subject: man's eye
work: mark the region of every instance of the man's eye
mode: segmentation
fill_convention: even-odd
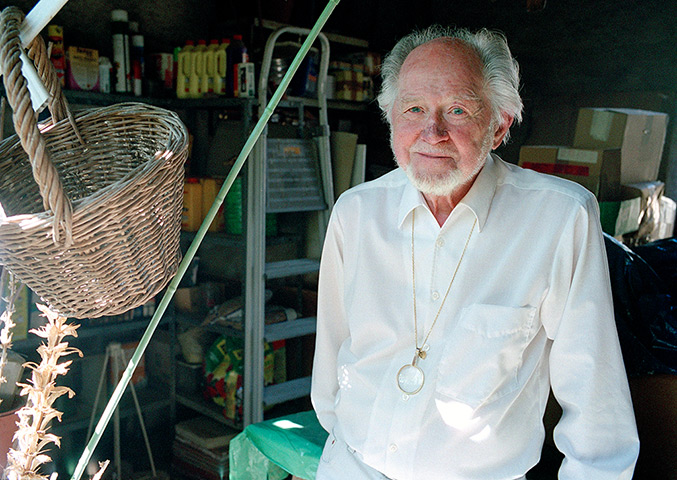
[[[409,107],[409,111],[415,113],[421,113],[423,111],[421,107],[415,106],[410,108]]]
[[[452,108],[451,113],[454,115],[461,115],[465,113],[465,112],[463,109],[459,107],[454,107],[456,108]]]

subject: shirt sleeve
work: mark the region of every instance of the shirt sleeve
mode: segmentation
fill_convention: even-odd
[[[558,448],[565,456],[559,474],[559,479],[631,479],[639,450],[639,443],[627,378],[623,362],[615,323],[608,267],[596,200],[591,195],[586,205],[582,206],[567,227],[557,251],[550,293],[557,301],[561,314],[544,322],[548,336],[552,339],[550,362],[551,388],[563,411],[562,416],[554,431],[554,439]]]
[[[349,334],[344,304],[343,234],[335,205],[331,216],[322,252],[318,289],[317,327],[311,391],[311,400],[319,421],[325,430],[330,433],[336,421],[336,416],[334,412],[335,401],[338,390],[337,358],[340,347]]]

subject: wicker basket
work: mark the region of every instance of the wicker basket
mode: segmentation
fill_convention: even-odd
[[[36,293],[52,308],[65,316],[83,318],[118,314],[145,303],[162,289],[176,273],[180,259],[180,234],[183,196],[184,163],[187,155],[188,137],[185,127],[173,112],[143,104],[127,103],[70,114],[40,36],[29,47],[29,54],[51,95],[50,106],[51,119],[38,126],[30,104],[30,98],[20,72],[18,32],[24,14],[10,6],[0,14],[0,60],[7,97],[14,113],[15,135],[0,143],[0,263]]]

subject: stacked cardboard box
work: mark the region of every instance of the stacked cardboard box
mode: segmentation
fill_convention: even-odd
[[[624,235],[635,234],[636,240],[649,241],[671,236],[674,228],[674,201],[663,196],[663,183],[657,180],[667,129],[668,117],[665,113],[633,109],[603,108],[582,108],[578,111],[573,146],[529,145],[521,147],[519,164],[524,167],[566,178],[581,184],[594,193],[599,200],[603,227],[606,232],[619,238]]]
[[[594,108],[581,108],[579,112],[575,130],[574,147],[600,149],[621,149],[620,182],[624,184],[657,180],[667,129],[668,115],[663,113],[632,109]]]
[[[176,423],[176,433],[172,450],[172,471],[182,477],[203,480],[222,480],[228,477],[229,458],[229,444],[231,439],[236,436],[239,432],[223,424],[205,417],[197,417]]]

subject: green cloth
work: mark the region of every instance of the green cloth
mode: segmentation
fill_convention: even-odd
[[[250,425],[230,441],[230,457],[229,480],[282,480],[289,474],[308,480],[314,480],[320,457],[328,434],[320,425],[313,411],[306,411]]]

